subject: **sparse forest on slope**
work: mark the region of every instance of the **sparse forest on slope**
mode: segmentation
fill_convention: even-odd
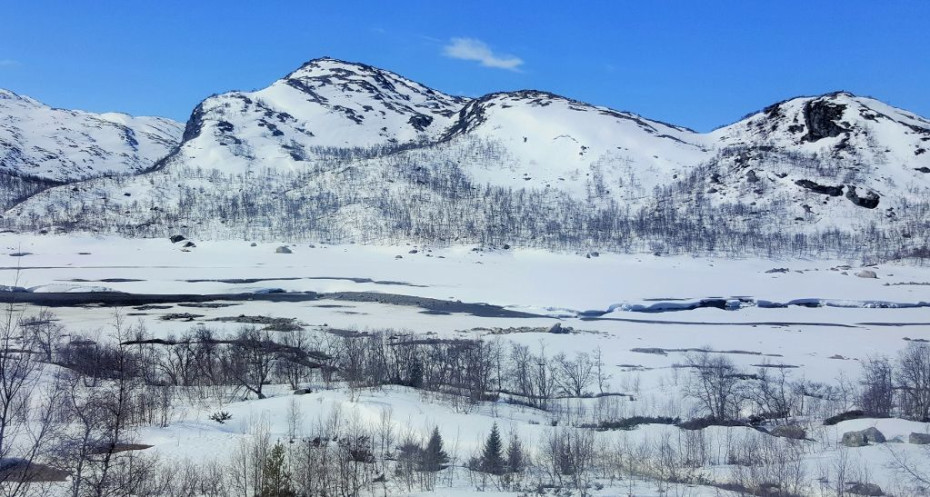
[[[159,162],[158,170],[130,176],[93,179],[43,191],[9,209],[2,221],[6,229],[116,232],[127,236],[162,236],[179,231],[201,238],[283,239],[373,243],[412,241],[440,244],[475,243],[497,246],[506,244],[561,249],[599,248],[622,251],[835,255],[871,258],[926,257],[930,224],[930,121],[874,100],[841,92],[777,103],[732,125],[705,134],[538,91],[498,93],[473,100],[450,96],[375,67],[317,58],[262,91],[228,93],[207,98],[192,113],[179,148]],[[22,186],[22,197],[33,192]]]

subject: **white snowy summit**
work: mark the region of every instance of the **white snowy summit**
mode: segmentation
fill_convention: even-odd
[[[173,160],[231,172],[263,168],[295,167],[333,149],[392,147],[433,142],[448,128],[455,114],[466,100],[441,93],[387,71],[365,65],[348,63],[328,58],[308,62],[292,73],[264,89],[253,92],[230,92],[206,99],[194,110],[183,135],[184,145]]]
[[[33,99],[0,88],[0,172],[33,178],[64,182],[75,181],[108,174],[139,173],[153,166],[156,161],[168,155],[180,140],[182,125],[169,119],[154,117],[135,117],[119,113],[96,114],[82,111],[52,108]]]

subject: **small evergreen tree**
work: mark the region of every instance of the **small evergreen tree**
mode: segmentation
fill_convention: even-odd
[[[483,448],[481,459],[481,471],[496,475],[504,474],[506,470],[506,464],[503,457],[503,446],[497,425],[495,422]]]
[[[513,473],[522,473],[526,465],[526,458],[523,450],[522,443],[515,432],[511,437],[507,450],[507,471]]]
[[[291,476],[286,467],[285,452],[284,446],[277,442],[270,452],[266,459],[262,469],[262,486],[258,497],[296,497],[296,493],[291,485]]]
[[[420,469],[424,471],[440,471],[449,460],[447,453],[443,450],[443,441],[437,427],[434,428],[425,448],[422,453],[421,460]]]
[[[415,388],[421,388],[423,385],[423,375],[424,377],[423,365],[418,358],[414,358],[409,366],[408,381],[408,386]]]

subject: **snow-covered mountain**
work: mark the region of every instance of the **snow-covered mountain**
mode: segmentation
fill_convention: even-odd
[[[172,161],[231,172],[265,168],[294,168],[335,149],[386,148],[433,142],[448,128],[465,99],[444,94],[387,71],[364,65],[324,58],[311,61],[265,89],[253,92],[232,92],[210,97],[197,106],[186,126],[183,145]]]
[[[539,91],[500,92],[476,99],[449,96],[382,69],[326,58],[314,60],[266,88],[255,92],[232,92],[208,98],[195,109],[185,131],[183,144],[169,163],[232,173],[270,169],[299,170],[322,158],[343,155],[374,158],[415,148],[438,157],[453,158],[472,181],[514,188],[553,188],[581,198],[594,186],[602,193],[636,187],[638,196],[646,194],[656,185],[709,156],[705,138],[690,130]]]
[[[863,165],[882,166],[889,164],[896,168],[891,171],[880,169],[882,173],[897,174],[897,167],[913,170],[930,164],[930,154],[924,155],[930,145],[930,120],[891,106],[872,98],[856,96],[848,92],[836,92],[816,97],[800,97],[777,103],[736,123],[716,130],[710,134],[715,143],[725,146],[750,143],[827,159],[836,158],[856,166]]]
[[[740,202],[761,209],[771,209],[774,203],[781,203],[782,213],[797,225],[816,226],[846,226],[864,221],[882,224],[892,222],[905,210],[925,201],[930,191],[930,120],[866,97],[858,97],[845,91],[820,96],[796,98],[774,104],[731,125],[720,128],[708,134],[709,142],[716,152],[714,159],[695,169],[690,177],[688,190],[714,204]]]
[[[826,244],[839,253],[852,244],[866,248],[894,240],[887,253],[930,245],[930,121],[873,99],[841,93],[783,101],[708,134],[539,91],[495,93],[474,99],[446,95],[393,73],[369,66],[325,58],[313,60],[266,88],[251,92],[231,92],[207,98],[193,111],[178,149],[159,163],[160,169],[129,179],[100,179],[39,194],[6,213],[6,224],[14,229],[33,226],[34,222],[149,236],[196,225],[204,237],[311,238],[375,243],[406,240],[612,247],[621,249],[740,250],[750,244],[761,250],[808,252]]]
[[[67,182],[116,173],[138,173],[152,166],[176,147],[181,137],[182,125],[172,120],[156,117],[135,117],[118,113],[93,114],[88,112],[52,108],[28,97],[0,88],[0,172],[22,176],[60,182]]]
[[[457,119],[441,138],[453,147],[478,141],[500,151],[499,156],[488,161],[478,157],[464,163],[463,167],[476,182],[512,188],[551,188],[578,198],[608,197],[627,200],[649,194],[655,186],[669,181],[676,175],[710,156],[706,138],[688,129],[650,120],[634,114],[591,105],[541,91],[519,91],[491,94],[468,103],[459,111]]]

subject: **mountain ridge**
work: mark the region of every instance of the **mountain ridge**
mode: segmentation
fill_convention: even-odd
[[[176,148],[156,163],[158,169],[121,183],[97,179],[71,189],[52,189],[18,205],[4,216],[12,227],[23,227],[16,219],[49,219],[49,224],[65,223],[72,214],[105,197],[99,216],[65,224],[78,228],[150,234],[166,232],[179,224],[209,226],[216,236],[290,236],[376,243],[380,240],[505,241],[547,245],[568,237],[575,244],[642,250],[656,244],[679,251],[680,230],[707,234],[719,229],[729,237],[827,236],[837,230],[852,238],[881,236],[895,240],[895,249],[926,245],[927,220],[923,213],[930,191],[930,154],[922,153],[930,135],[930,121],[916,114],[844,91],[783,100],[707,134],[539,90],[496,92],[476,98],[455,97],[377,67],[320,57],[307,62],[265,88],[249,92],[234,91],[208,97],[193,110]],[[306,218],[284,222],[275,216]],[[118,220],[105,212],[122,212]]]
[[[109,174],[132,174],[144,171],[177,146],[181,138],[180,123],[162,117],[138,116],[112,112],[98,114],[84,111],[55,108],[44,104],[35,99],[7,90],[0,89],[0,172],[59,182],[69,182]]]

